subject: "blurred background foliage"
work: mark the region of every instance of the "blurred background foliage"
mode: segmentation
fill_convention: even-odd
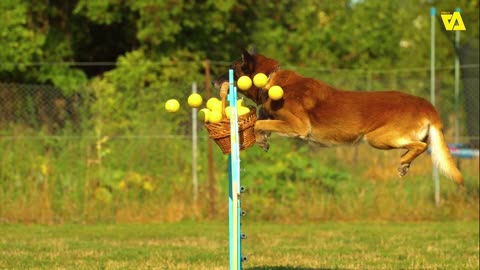
[[[160,1],[141,0],[137,1],[102,0],[50,1],[23,1],[5,0],[0,4],[4,14],[0,27],[2,38],[0,75],[2,80],[13,80],[27,82],[48,82],[64,89],[83,84],[90,78],[103,75],[105,71],[114,69],[121,73],[119,66],[146,64],[144,69],[129,68],[128,73],[141,73],[144,77],[136,82],[140,85],[175,79],[191,80],[203,73],[197,62],[206,59],[228,62],[239,57],[240,48],[254,47],[260,52],[280,60],[283,65],[334,68],[379,69],[409,67],[425,67],[429,65],[429,7],[436,6],[439,12],[461,7],[464,21],[469,27],[462,35],[463,43],[478,38],[478,1],[467,0],[453,1],[408,0],[404,1],[331,1],[291,0],[258,2],[253,0],[199,1],[166,0]],[[437,59],[438,66],[451,65],[454,54],[452,43],[444,41],[454,37],[441,34],[444,30],[438,25]],[[75,66],[76,62],[116,62],[115,65],[93,66]],[[173,68],[160,72],[150,70],[151,62]],[[178,65],[182,62],[187,62],[188,66]],[[47,67],[39,64],[52,63]]]
[[[356,0],[329,1],[295,0],[262,1],[246,0],[157,0],[39,0],[1,0],[0,7],[3,17],[0,21],[0,114],[0,157],[0,221],[21,221],[172,220],[207,217],[209,199],[217,205],[216,215],[225,215],[224,202],[225,194],[226,158],[215,149],[215,192],[220,194],[214,198],[208,196],[206,145],[207,135],[200,125],[200,193],[205,199],[195,203],[191,202],[191,118],[185,102],[193,82],[198,82],[199,92],[206,98],[206,59],[213,77],[225,71],[231,61],[240,57],[240,48],[247,48],[280,60],[284,68],[291,68],[345,89],[356,90],[398,89],[425,97],[429,96],[430,26],[430,7],[435,6],[438,11],[451,11],[460,6],[467,31],[462,32],[461,43],[478,47],[479,31],[479,2],[470,0],[406,0],[402,1]],[[411,174],[414,180],[398,180],[395,175],[397,152],[392,155],[365,150],[319,149],[296,141],[275,138],[270,154],[266,154],[255,148],[242,153],[245,167],[245,181],[251,188],[250,205],[256,205],[253,217],[293,221],[298,217],[315,219],[398,218],[426,219],[449,218],[478,218],[478,162],[464,160],[470,189],[468,199],[458,198],[453,187],[444,189],[445,206],[441,209],[433,207],[429,163]],[[447,127],[451,127],[451,117],[454,106],[452,68],[455,55],[452,32],[447,32],[437,23],[436,61],[441,112]],[[168,114],[162,108],[168,98],[180,99],[183,107],[177,114]]]

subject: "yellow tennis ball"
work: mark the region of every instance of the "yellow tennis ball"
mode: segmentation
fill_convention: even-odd
[[[238,108],[239,107],[245,106],[245,103],[243,97],[242,99],[238,99],[236,104]]]
[[[229,106],[228,105],[225,109],[225,114],[228,120],[229,118],[230,120],[231,107]]]
[[[196,93],[192,93],[188,98],[188,103],[191,107],[196,108],[200,107],[201,106],[203,101],[202,97],[198,94]]]
[[[179,110],[180,106],[179,102],[175,99],[169,99],[165,104],[165,109],[169,112],[177,112]]]
[[[243,106],[237,106],[238,117],[246,114],[250,112],[250,108]],[[229,106],[225,108],[225,112],[227,119],[230,119],[231,113],[231,107]]]
[[[222,113],[218,111],[212,111],[209,113],[208,120],[211,123],[219,123],[222,119]]]
[[[241,76],[237,81],[237,86],[240,90],[244,90],[244,91],[249,89],[252,85],[252,80],[247,76]]]
[[[221,107],[221,101],[217,98],[215,97],[211,97],[213,98],[208,99],[206,105],[207,108],[211,110],[213,110],[214,107],[218,106],[219,103]]]
[[[241,116],[246,114],[250,112],[250,109],[247,107],[241,106],[243,107],[239,107],[238,110],[238,116]]]
[[[215,102],[211,107],[210,109],[211,111],[215,111],[222,112],[222,103],[220,100],[219,102]]]
[[[205,123],[209,121],[209,118],[210,110],[206,108],[201,109],[198,113],[198,119],[201,121],[205,122]]]
[[[259,88],[263,88],[267,83],[268,81],[268,77],[263,73],[259,73],[254,76],[253,81],[254,85]]]
[[[271,99],[274,100],[280,100],[283,96],[284,92],[282,88],[280,86],[276,85],[274,86],[273,86],[268,90],[268,94]]]

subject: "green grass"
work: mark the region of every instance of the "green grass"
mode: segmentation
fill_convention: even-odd
[[[247,218],[243,227],[248,236],[243,245],[243,251],[248,260],[244,265],[244,269],[256,270],[313,269],[479,269],[479,222],[386,223],[380,222],[358,223],[279,224],[256,223],[247,222]],[[224,223],[205,223],[183,222],[142,225],[0,225],[0,269],[199,269],[228,269],[228,226]]]

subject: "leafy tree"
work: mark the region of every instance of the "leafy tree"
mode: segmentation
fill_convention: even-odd
[[[0,74],[2,78],[5,78],[7,73],[21,72],[25,72],[28,67],[24,64],[31,62],[42,54],[42,46],[46,39],[46,36],[35,29],[31,28],[32,23],[31,18],[28,13],[28,5],[24,2],[18,3],[18,1],[12,0],[7,0],[3,1],[0,1],[0,8],[2,11],[3,18],[0,22],[0,34],[2,42],[0,53]]]

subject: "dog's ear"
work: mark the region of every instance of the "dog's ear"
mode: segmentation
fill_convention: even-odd
[[[252,59],[252,55],[250,55],[250,53],[244,48],[242,48],[241,53],[242,51],[242,56],[241,54],[242,59],[242,63],[244,63],[250,61],[251,57]]]
[[[254,56],[249,53],[246,49],[242,49],[242,71],[248,74],[254,71],[255,64],[255,60]]]

